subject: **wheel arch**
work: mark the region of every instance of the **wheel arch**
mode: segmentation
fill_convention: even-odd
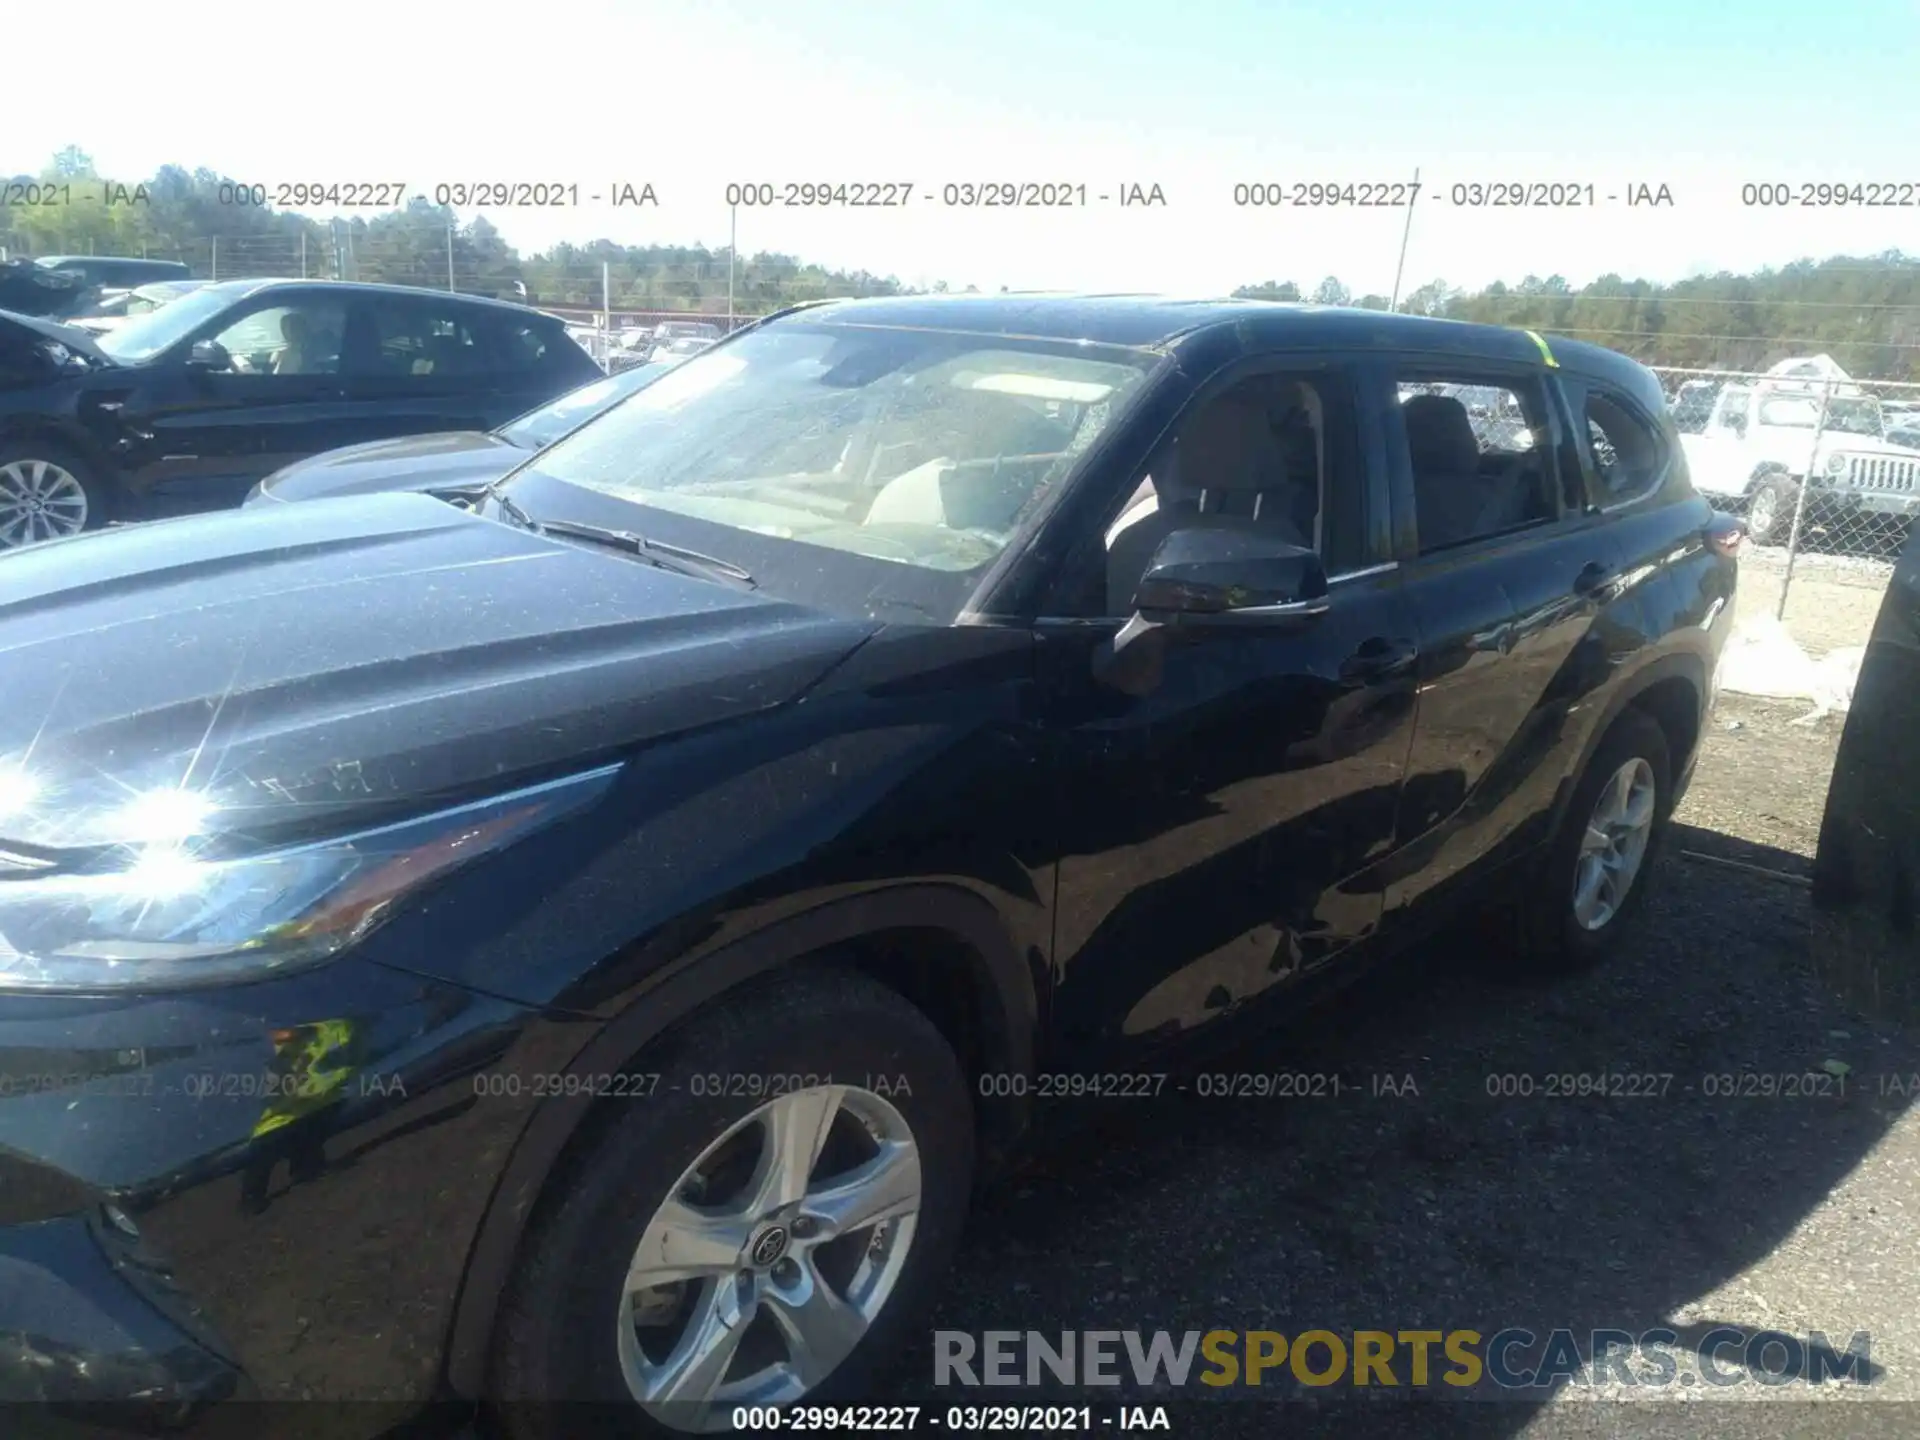
[[[649,984],[577,1051],[565,1074],[616,1073],[672,1028],[745,984],[787,965],[830,958],[887,984],[928,1013],[960,1054],[971,1082],[981,1073],[1031,1073],[1035,1057],[1039,991],[1034,960],[1021,954],[989,901],[956,885],[905,885],[836,900],[764,927]],[[540,1105],[515,1143],[472,1242],[449,1332],[445,1371],[447,1386],[460,1398],[483,1398],[497,1308],[548,1183],[563,1167],[600,1108],[589,1101],[561,1098]],[[1024,1103],[1009,1101],[975,1109],[985,1159],[1004,1155],[1028,1122]]]
[[[1676,785],[1687,770],[1704,728],[1708,693],[1708,659],[1691,649],[1671,652],[1649,660],[1620,683],[1584,739],[1579,755],[1560,785],[1548,834],[1557,834],[1573,796],[1594,755],[1622,714],[1631,709],[1642,710],[1657,722],[1668,739],[1674,769],[1671,779]]]
[[[109,486],[117,495],[123,487],[119,471],[103,448],[83,428],[53,416],[31,413],[0,413],[0,447],[27,440],[48,441],[75,452],[93,468],[97,477]]]

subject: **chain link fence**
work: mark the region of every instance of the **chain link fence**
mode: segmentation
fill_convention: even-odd
[[[1742,565],[1739,621],[1724,684],[1735,692],[1810,700],[1816,713],[1844,710],[1897,557],[1920,511],[1920,385],[1854,378],[1823,356],[1782,362],[1766,371],[1656,368],[1681,437],[1694,487],[1720,509],[1743,518],[1750,534]]]

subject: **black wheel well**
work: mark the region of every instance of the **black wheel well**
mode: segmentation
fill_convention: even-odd
[[[925,1014],[952,1047],[962,1067],[970,1093],[977,1095],[979,1076],[1019,1064],[998,1011],[985,957],[963,937],[935,926],[899,925],[879,928],[799,952],[724,987],[662,1029],[653,1031],[618,1063],[595,1063],[596,1072],[637,1073],[657,1046],[675,1047],[684,1025],[696,1015],[727,1003],[742,989],[777,972],[797,966],[821,965],[854,972],[895,992]],[[604,1098],[593,1102],[567,1134],[525,1197],[525,1210],[512,1228],[497,1273],[504,1280],[529,1236],[566,1189],[567,1177],[596,1141],[620,1102]],[[491,1348],[497,1291],[491,1292],[476,1307],[480,1328],[461,1345],[462,1316],[456,1319],[449,1357],[450,1376],[459,1392],[479,1397]],[[1017,1139],[1021,1128],[1017,1106],[974,1106],[983,1179]],[[474,1283],[471,1258],[464,1290]]]
[[[928,1016],[954,1051],[971,1088],[977,1093],[979,1077],[1006,1063],[1004,1052],[993,1036],[992,1002],[984,971],[984,960],[964,938],[936,928],[904,927],[877,931],[826,951],[817,958],[838,959],[897,992]],[[1012,1137],[982,1133],[983,1147],[991,1151]],[[1003,1113],[1005,1107],[991,1107],[991,1113]]]
[[[817,965],[855,971],[902,996],[930,1019],[957,1056],[971,1092],[977,1094],[979,1076],[1010,1064],[994,1028],[993,1005],[983,957],[962,937],[933,926],[897,926],[839,940],[791,955],[770,971],[760,971],[716,993],[663,1030],[650,1035],[619,1063],[606,1067],[611,1072],[638,1071],[651,1053],[675,1046],[681,1029],[697,1015],[725,1005],[742,989],[785,969]],[[563,1152],[548,1174],[549,1182],[597,1139],[603,1120],[617,1110],[620,1101],[596,1100],[569,1137]],[[998,1134],[992,1117],[1007,1113],[1009,1106],[975,1107],[983,1154],[991,1157],[1016,1138],[1012,1133]]]
[[[31,441],[49,443],[76,455],[92,469],[94,479],[111,484],[118,484],[118,472],[107,457],[91,439],[55,422],[32,416],[10,416],[0,422],[0,447]]]
[[[1701,719],[1700,691],[1692,680],[1684,676],[1671,675],[1657,681],[1634,697],[1631,707],[1649,715],[1662,728],[1676,774],[1683,768],[1699,739]]]

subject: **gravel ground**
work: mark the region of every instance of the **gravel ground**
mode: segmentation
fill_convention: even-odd
[[[1221,1068],[1339,1073],[1350,1089],[1340,1099],[1122,1101],[986,1196],[933,1327],[954,1330],[1406,1329],[1674,1329],[1695,1345],[1713,1325],[1872,1337],[1870,1385],[1640,1389],[1568,1385],[1494,1403],[1366,1404],[1351,1387],[1279,1390],[1232,1402],[1191,1384],[1169,1408],[1176,1435],[1269,1434],[1283,1427],[1435,1435],[1916,1435],[1920,1422],[1920,1130],[1900,1090],[1920,1074],[1920,1041],[1836,1001],[1810,956],[1807,874],[1841,720],[1790,725],[1805,705],[1724,698],[1633,942],[1604,970],[1553,988],[1499,986],[1461,963],[1471,942],[1455,938]],[[1492,1098],[1488,1076],[1564,1073],[1671,1073],[1667,1094],[1643,1098]],[[1158,1403],[1175,1397],[1127,1391],[933,1390],[930,1339],[903,1362],[896,1396],[925,1402]],[[1710,1097],[1711,1075],[1821,1073],[1829,1060],[1848,1065],[1843,1096]],[[1418,1094],[1372,1097],[1369,1076],[1411,1077]]]

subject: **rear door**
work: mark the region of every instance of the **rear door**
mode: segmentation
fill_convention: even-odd
[[[1388,435],[1403,579],[1421,637],[1418,714],[1396,829],[1402,847],[1384,884],[1386,927],[1430,924],[1467,891],[1463,882],[1533,838],[1526,828],[1541,811],[1540,785],[1553,783],[1544,762],[1554,753],[1570,702],[1584,692],[1605,662],[1593,622],[1619,588],[1622,559],[1606,518],[1589,508],[1560,390],[1545,367],[1456,357],[1406,357],[1375,372],[1397,402]]]
[[[479,308],[428,297],[362,292],[367,318],[363,344],[351,356],[344,379],[348,396],[355,405],[357,440],[375,440],[442,431],[486,431],[499,422],[488,399],[496,378],[490,353],[475,321]]]

